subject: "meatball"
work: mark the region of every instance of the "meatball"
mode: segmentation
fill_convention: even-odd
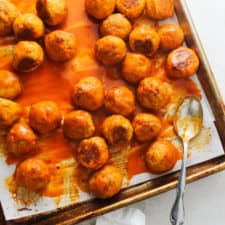
[[[122,75],[125,80],[130,83],[135,84],[139,83],[139,81],[151,75],[152,68],[152,64],[150,60],[148,58],[141,54],[135,53],[127,53],[122,65]]]
[[[160,45],[161,49],[165,51],[169,51],[179,47],[182,43],[184,40],[184,34],[182,30],[178,25],[172,24],[165,24],[159,28],[158,33],[160,37]]]
[[[30,108],[30,115],[29,117],[30,121],[30,125],[33,129],[41,134],[45,134],[50,132],[59,127],[60,127],[61,123],[62,116],[60,111],[56,103],[51,101],[43,101],[32,105]]]
[[[120,171],[115,166],[111,165],[106,165],[100,170],[95,172],[91,177],[89,181],[89,188],[92,193],[97,197],[103,199],[109,198],[116,194],[121,190],[122,186],[123,177]]]
[[[104,101],[104,88],[102,83],[98,78],[94,77],[88,77],[81,79],[79,82],[74,85],[72,95],[74,104],[79,107],[92,111],[94,111],[101,107],[103,105]]]
[[[93,138],[86,139],[81,142],[78,148],[76,153],[77,159],[81,164],[83,166],[90,169],[96,169],[94,170],[101,168],[107,161],[109,157],[109,154],[108,147],[104,139],[100,137],[91,137]]]
[[[108,111],[112,113],[119,114],[126,116],[130,115],[134,110],[135,108],[135,98],[133,93],[127,87],[123,86],[118,86],[120,87],[116,87],[112,88],[108,91],[107,91],[105,99],[105,106]]]
[[[9,71],[5,70],[0,70],[0,97],[4,98],[13,99],[19,95],[21,94],[22,88],[19,79],[16,74],[13,73]]]
[[[8,127],[12,125],[19,120],[20,117],[22,113],[22,107],[17,103],[10,100],[5,99],[1,98],[0,99],[0,127]]]
[[[152,56],[158,49],[159,48],[160,40],[159,36],[156,31],[152,28],[147,29],[141,26],[136,28],[130,33],[129,40],[129,44],[132,51],[135,52],[144,54],[148,56]]]
[[[72,112],[71,112],[65,116],[64,121],[63,128],[63,132],[65,136],[69,138],[74,140],[78,140],[82,139],[89,138],[94,135],[95,129],[94,123],[92,118],[91,114],[85,111],[81,110],[77,110]]]
[[[134,118],[132,124],[134,131],[135,136],[137,140],[141,142],[145,142],[150,141],[158,135],[162,127],[162,126],[161,122],[159,118],[151,114],[145,113],[138,113]]]
[[[129,21],[125,16],[119,13],[115,14],[113,14],[103,21],[100,27],[100,31],[102,36],[111,35],[116,36],[122,39],[126,39],[130,33],[132,29],[131,23]]]
[[[124,117],[120,115],[114,115],[107,117],[104,121],[102,127],[102,131],[104,136],[111,145],[119,147],[123,147],[127,145],[131,141],[133,134],[133,129],[131,124],[129,120]]]
[[[155,28],[155,30],[158,26],[158,22],[155,20],[150,19],[148,16],[144,15],[132,21],[133,23],[133,28],[140,27],[142,27],[146,29],[153,28]]]
[[[169,74],[169,76],[177,78],[185,78],[189,77],[193,75],[197,72],[199,65],[199,61],[198,57],[195,52],[191,49],[186,47],[178,47],[180,48],[174,50],[168,55],[166,67]]]
[[[126,54],[127,48],[126,50],[126,45],[124,41],[122,39],[115,36],[108,35],[100,39],[96,42],[95,52],[96,56],[96,59],[100,61],[102,63],[107,66],[112,66],[122,61]]]
[[[158,140],[150,146],[146,153],[145,157],[147,165],[151,172],[154,173],[159,174],[164,173],[172,169],[175,165],[178,159],[178,152],[177,150],[171,142],[164,140]]]
[[[19,14],[19,12],[15,6],[13,4],[6,0],[0,0],[0,36],[6,36],[12,34],[13,30],[13,23],[15,19]]]
[[[139,17],[143,12],[145,8],[145,0],[117,0],[116,4],[118,11],[125,15],[128,18],[133,19]]]
[[[114,10],[116,5],[116,0],[85,0],[85,8],[87,13],[93,17],[97,19],[104,19],[113,13]]]
[[[45,46],[48,57],[54,61],[58,61],[61,62],[66,61],[71,59],[75,56],[77,47],[77,41],[74,35],[71,33],[60,30],[56,30],[46,35],[45,40]]]
[[[35,15],[31,13],[28,13],[17,17],[14,22],[13,27],[14,33],[17,39],[20,40],[35,40],[40,38],[45,35],[44,34],[45,30],[44,25],[41,19]]]
[[[146,0],[146,11],[148,16],[153,19],[159,20],[163,20],[169,17],[172,17],[174,13],[174,0]]]
[[[57,25],[62,24],[65,20],[67,16],[68,12],[67,6],[65,0],[37,0],[36,3],[36,9],[38,14],[46,24],[51,25]]]
[[[17,122],[19,123],[15,123],[9,131],[9,132],[7,136],[6,141],[7,150],[12,153],[16,155],[22,156],[27,154],[32,153],[37,149],[37,137],[30,127],[24,122]]]
[[[46,187],[50,180],[50,172],[47,164],[43,161],[39,159],[33,158],[29,158],[31,159],[27,159],[21,163],[17,166],[15,175],[17,186],[20,186],[25,188],[29,190],[30,191],[39,191],[43,190]]]
[[[144,108],[151,109],[157,111],[161,109],[169,103],[170,99],[170,95],[166,85],[158,78],[154,77],[148,77],[143,80],[140,83],[137,90],[137,98],[139,102]]]
[[[22,72],[30,72],[38,68],[42,63],[44,59],[44,53],[42,48],[38,43],[31,41],[19,41],[15,46],[13,51],[13,55],[12,64],[15,70]]]

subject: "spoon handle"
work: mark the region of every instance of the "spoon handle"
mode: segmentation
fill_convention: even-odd
[[[188,142],[183,141],[183,157],[180,175],[179,178],[177,189],[177,193],[175,201],[171,211],[170,220],[172,225],[183,225],[184,223],[184,217],[185,215],[183,198],[184,196],[186,181],[186,166],[188,147]]]

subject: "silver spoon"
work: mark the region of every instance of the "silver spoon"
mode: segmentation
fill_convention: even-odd
[[[188,149],[188,145],[191,139],[198,135],[202,126],[203,114],[202,106],[199,99],[195,96],[191,95],[192,96],[185,97],[182,102],[179,106],[175,115],[174,120],[174,127],[176,132],[183,142],[183,156],[181,168],[177,189],[177,195],[173,206],[171,211],[170,220],[172,225],[184,225],[184,204],[183,199],[185,190],[186,180],[186,165]]]

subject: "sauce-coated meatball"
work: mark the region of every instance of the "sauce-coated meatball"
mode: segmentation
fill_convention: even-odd
[[[109,154],[108,147],[104,139],[100,137],[91,137],[93,138],[86,139],[81,142],[78,148],[76,153],[77,159],[84,167],[91,169],[98,169],[102,167],[107,161],[109,157]]]
[[[13,23],[15,19],[19,14],[19,12],[15,6],[13,4],[6,0],[0,0],[0,36],[6,36],[12,34],[13,30]]]
[[[135,84],[136,84],[143,79],[151,75],[152,68],[152,64],[150,60],[145,56],[141,54],[133,53],[127,53],[122,65],[122,75],[125,80],[130,83]]]
[[[128,18],[133,19],[138,17],[143,13],[145,6],[145,0],[117,0],[116,4],[117,6],[118,11],[125,15]]]
[[[161,109],[170,102],[170,95],[166,86],[159,78],[153,77],[148,77],[143,80],[140,83],[137,90],[137,98],[140,104],[144,107],[148,109],[156,110],[157,111]]]
[[[42,63],[44,59],[44,53],[42,48],[38,43],[31,41],[19,41],[15,46],[13,51],[13,55],[12,64],[15,70],[22,72],[30,72],[38,68]]]
[[[47,54],[51,60],[62,62],[65,61],[72,59],[75,56],[77,47],[77,41],[74,35],[71,33],[60,30],[56,30],[46,35],[45,40],[45,46]]]
[[[63,130],[64,135],[69,138],[74,140],[78,140],[88,138],[94,135],[95,129],[94,123],[92,118],[91,114],[85,111],[81,110],[77,110],[67,114],[64,119]]]
[[[33,104],[30,108],[30,118],[29,116],[30,121],[30,125],[33,129],[41,134],[45,134],[52,131],[57,128],[61,125],[61,121],[62,117],[61,113],[56,103],[51,101],[43,101]]]
[[[46,187],[49,182],[50,178],[50,172],[47,164],[43,161],[38,159],[32,158],[28,159],[27,159],[18,165],[16,171],[15,175],[17,186],[20,186],[25,188],[29,190],[30,191],[40,191]]]
[[[122,39],[115,36],[108,35],[100,39],[96,42],[95,53],[97,61],[98,60],[105,65],[110,66],[112,66],[122,61],[126,54],[126,45],[124,41]]]
[[[65,0],[37,0],[36,3],[36,9],[38,14],[46,24],[51,25],[58,25],[64,22],[67,16],[68,12],[67,6]]]
[[[87,13],[93,17],[97,19],[104,19],[113,13],[114,10],[116,5],[116,0],[85,0],[85,8]]]
[[[169,51],[179,47],[182,43],[184,40],[184,34],[182,30],[178,25],[174,24],[165,24],[159,28],[158,33],[160,37],[160,48],[165,51]]]
[[[169,76],[177,78],[185,78],[189,77],[193,75],[197,72],[199,65],[199,61],[198,57],[195,52],[191,49],[186,47],[178,47],[180,48],[174,50],[168,55],[167,62],[167,70],[169,74]]]
[[[143,27],[137,27],[130,33],[129,40],[129,44],[132,51],[135,52],[144,54],[148,56],[152,56],[158,49],[159,48],[160,40],[158,33],[153,29],[151,28],[147,29]]]
[[[21,85],[19,79],[16,74],[13,73],[9,71],[5,70],[0,70],[0,97],[4,98],[13,99],[18,96],[21,92],[22,90]]]
[[[125,16],[119,13],[117,13],[111,15],[103,21],[100,27],[100,31],[102,36],[111,35],[116,36],[122,39],[126,39],[130,33],[132,29],[131,23],[129,21]]]
[[[141,142],[145,142],[150,141],[158,135],[162,127],[162,126],[161,122],[159,118],[151,114],[145,113],[138,113],[133,120],[132,124],[134,131],[135,136],[137,140]]]
[[[116,194],[121,190],[123,178],[121,172],[115,166],[111,165],[107,165],[102,168],[102,169],[98,171],[93,174],[89,181],[89,188],[92,193],[97,197],[103,199],[109,198]]]
[[[14,33],[17,39],[20,40],[35,40],[40,38],[45,35],[44,34],[45,30],[44,25],[41,19],[35,15],[31,13],[28,13],[17,17],[14,22],[13,27]]]
[[[111,145],[121,147],[126,146],[131,141],[133,134],[133,129],[131,124],[129,120],[124,117],[120,115],[113,115],[111,116],[106,118],[103,123],[102,128],[103,134],[104,136]]]
[[[20,155],[23,156],[24,154],[28,154],[34,152],[37,148],[37,137],[30,127],[24,122],[19,122],[15,124],[14,124],[10,130],[7,136],[6,142],[7,148],[8,151],[16,155]]]
[[[135,98],[133,93],[127,87],[123,86],[118,86],[120,87],[114,87],[107,91],[105,99],[105,106],[108,111],[115,114],[120,114],[124,116],[128,116],[129,115],[134,111],[135,107]]]
[[[175,165],[178,159],[178,151],[171,142],[164,140],[161,140],[157,141],[151,145],[146,153],[145,157],[147,165],[151,172],[154,173],[159,174],[164,173],[172,169]]]
[[[86,109],[92,111],[96,110],[102,106],[104,102],[104,87],[102,83],[98,78],[94,77],[88,77],[81,79],[79,82],[74,85],[72,94],[73,100],[75,105],[84,109]]]

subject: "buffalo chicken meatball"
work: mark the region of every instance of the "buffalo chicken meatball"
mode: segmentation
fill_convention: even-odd
[[[36,9],[38,14],[46,24],[51,25],[58,25],[64,22],[67,16],[68,12],[67,6],[65,0],[37,0],[36,3]]]
[[[168,55],[167,62],[167,70],[169,74],[169,76],[177,78],[185,78],[189,77],[193,75],[197,72],[199,65],[199,61],[198,57],[195,52],[191,49],[186,47],[178,47],[180,48],[174,50]]]
[[[22,72],[30,72],[38,68],[42,63],[44,59],[44,53],[42,48],[38,43],[31,41],[19,41],[15,46],[13,51],[13,55],[12,64],[15,70]]]
[[[3,98],[13,99],[19,95],[21,95],[20,94],[22,90],[21,85],[19,79],[16,74],[13,73],[9,71],[5,70],[0,70],[0,97]]]
[[[91,114],[82,110],[78,110],[71,112],[65,116],[64,121],[63,128],[63,132],[65,136],[69,138],[74,140],[78,140],[88,138],[94,135],[95,129],[95,128]]]
[[[132,51],[137,53],[141,53],[148,56],[152,56],[158,50],[160,42],[160,39],[158,33],[152,28],[147,29],[143,27],[137,27],[130,33],[129,40],[129,44]]]
[[[30,118],[29,116],[30,121],[30,125],[33,129],[41,134],[45,134],[52,131],[57,128],[61,125],[61,112],[60,112],[58,107],[57,104],[51,101],[43,101],[33,104],[30,108]]]
[[[106,118],[103,123],[102,127],[102,131],[104,136],[111,145],[118,147],[122,147],[127,145],[131,141],[133,134],[133,129],[131,124],[129,120],[124,117],[120,115],[113,115],[111,116]]]
[[[108,111],[112,113],[119,114],[126,116],[130,115],[134,110],[135,108],[135,98],[133,93],[127,87],[123,86],[118,86],[120,87],[114,87],[107,91],[105,99],[105,106]]]
[[[102,83],[98,78],[94,77],[88,77],[81,79],[79,82],[74,85],[72,95],[74,104],[79,107],[87,110],[94,111],[101,107],[103,105],[104,101],[104,87]]]
[[[27,159],[18,165],[16,170],[15,177],[17,185],[17,186],[26,188],[30,191],[34,191],[37,192],[41,191],[46,187],[50,180],[50,172],[47,164],[43,161],[39,159],[31,158]]]
[[[124,41],[122,39],[115,36],[108,35],[100,39],[96,42],[95,53],[97,61],[98,60],[102,63],[107,66],[112,66],[122,61],[126,54],[126,45]]]
[[[97,197],[103,199],[109,198],[118,193],[121,189],[122,185],[123,177],[120,171],[115,166],[111,165],[107,165],[100,169],[101,170],[95,172],[91,177],[89,181],[89,188],[92,193]]]
[[[54,61],[58,61],[61,62],[66,61],[71,59],[75,56],[77,47],[77,42],[75,36],[71,33],[60,30],[56,30],[46,35],[45,40],[45,46],[48,57]]]
[[[164,140],[158,140],[150,146],[146,153],[145,157],[146,161],[148,167],[152,173],[159,174],[164,173],[172,169],[175,165],[178,159],[178,151],[171,142]]]
[[[122,75],[125,80],[130,83],[135,84],[139,83],[142,79],[151,75],[152,65],[151,61],[148,58],[141,54],[131,53],[127,53],[122,65]]]
[[[108,147],[104,139],[100,137],[91,137],[93,138],[86,139],[82,141],[81,142],[77,150],[76,155],[77,159],[81,164],[83,166],[90,169],[96,169],[94,170],[101,168],[107,161],[109,157],[109,154]]]

